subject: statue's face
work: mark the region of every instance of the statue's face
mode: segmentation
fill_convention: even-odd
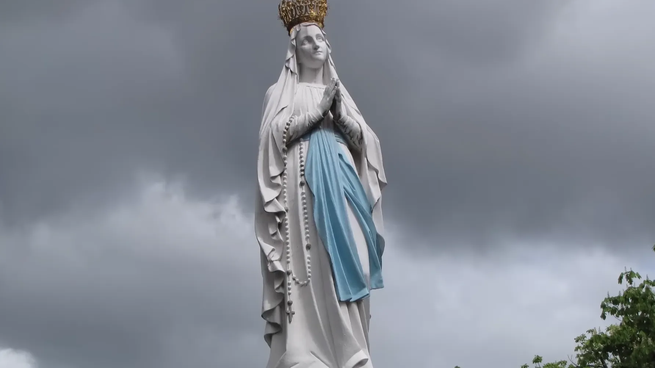
[[[328,58],[328,47],[324,36],[320,28],[316,25],[302,26],[296,36],[296,52],[298,59],[298,63],[306,67],[313,69],[318,69],[322,67]]]

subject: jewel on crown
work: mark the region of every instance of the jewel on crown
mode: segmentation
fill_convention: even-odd
[[[296,25],[307,22],[313,22],[318,24],[322,28],[324,28],[324,20],[327,14],[328,7],[327,0],[282,0],[278,6],[279,16],[283,23],[289,33]]]

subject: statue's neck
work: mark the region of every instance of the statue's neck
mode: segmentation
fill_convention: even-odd
[[[316,69],[309,68],[305,67],[301,64],[299,67],[299,82],[303,83],[324,84],[323,77],[323,67]]]

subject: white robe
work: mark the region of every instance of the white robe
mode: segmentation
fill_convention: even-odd
[[[261,252],[263,285],[262,316],[266,321],[265,338],[271,349],[267,368],[372,368],[369,351],[370,298],[366,298],[355,302],[340,302],[336,294],[329,256],[318,235],[313,217],[313,199],[309,186],[305,186],[308,205],[311,266],[312,270],[311,282],[306,286],[299,286],[292,282],[291,297],[295,314],[290,324],[285,312],[286,300],[286,258],[283,240],[286,236],[282,224],[284,216],[284,199],[282,193],[282,137],[285,123],[292,114],[296,115],[316,106],[322,97],[325,86],[297,82],[294,43],[295,31],[292,32],[287,62],[278,83],[268,90],[264,105],[264,117],[260,134],[258,165],[259,194],[255,216],[255,229]],[[344,87],[342,91],[350,115],[362,127],[363,147],[360,152],[344,147],[350,162],[356,169],[373,209],[373,218],[378,232],[382,238],[383,226],[381,207],[381,191],[386,183],[378,138],[364,121]],[[293,272],[302,280],[306,279],[306,251],[303,240],[303,213],[300,190],[299,146],[303,145],[305,158],[309,149],[309,141],[300,139],[293,142],[288,148],[287,157],[289,228]],[[368,280],[369,268],[368,249],[359,223],[347,205],[350,221],[364,273]],[[330,57],[326,77],[337,77]],[[322,122],[322,129],[334,129],[329,117]]]
[[[292,284],[292,297],[295,313],[291,323],[283,316],[282,332],[272,336],[270,357],[267,368],[319,368],[340,368],[371,367],[368,344],[369,297],[353,303],[338,301],[328,254],[319,237],[314,223],[311,191],[307,185],[310,244],[314,244],[309,251],[311,256],[312,278],[310,284],[304,287]],[[296,140],[288,149],[288,197],[291,252],[293,256],[292,269],[302,280],[306,279],[305,263],[306,251],[302,241],[303,237],[302,205],[300,194],[298,160],[300,143],[304,146],[303,153],[307,153],[309,149],[309,140]],[[318,104],[323,94],[324,86],[299,83],[294,104],[297,115]],[[367,244],[358,222],[348,205],[348,212],[353,233],[365,276],[369,274]],[[322,124],[322,129],[332,129],[332,122],[326,118]],[[347,146],[343,146],[350,162],[355,165]]]

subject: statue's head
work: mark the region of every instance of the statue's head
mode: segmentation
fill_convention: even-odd
[[[311,23],[302,25],[296,35],[295,41],[296,43],[296,54],[298,64],[310,69],[320,69],[328,59],[329,55],[329,48],[323,32],[317,25]]]

